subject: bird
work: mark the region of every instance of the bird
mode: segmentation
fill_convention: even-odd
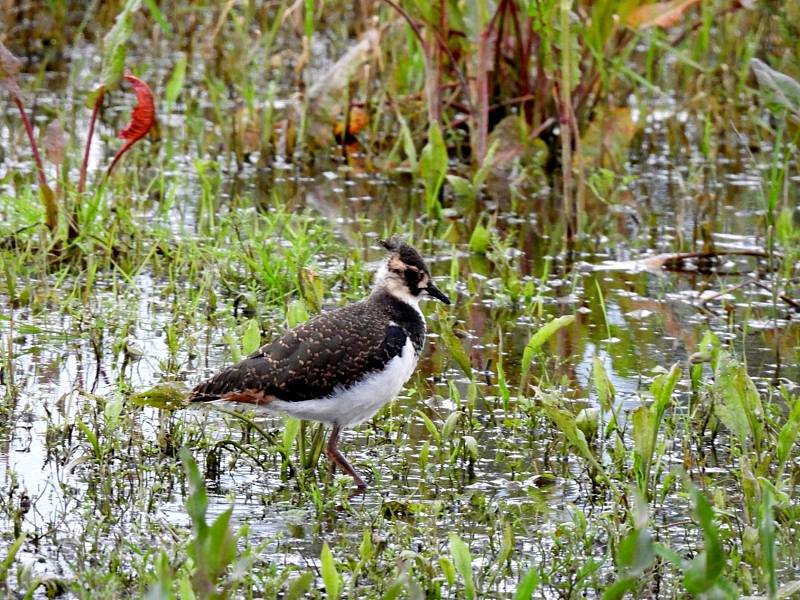
[[[306,420],[326,423],[332,426],[326,449],[330,472],[334,474],[337,466],[351,476],[358,491],[366,491],[366,483],[337,447],[341,430],[355,426],[369,419],[400,392],[414,371],[423,348],[426,334],[426,322],[420,307],[420,300],[433,298],[449,306],[451,300],[435,285],[428,267],[418,251],[397,236],[379,242],[389,253],[376,272],[371,293],[363,300],[323,313],[289,330],[273,341],[264,345],[240,362],[222,370],[193,389],[189,397],[190,403],[213,403],[219,405],[245,405]]]

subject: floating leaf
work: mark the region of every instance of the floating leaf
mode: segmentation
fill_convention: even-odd
[[[672,0],[671,2],[646,4],[639,7],[630,12],[625,20],[626,24],[635,29],[644,29],[655,26],[666,28],[672,27],[680,23],[685,12],[694,5],[699,3],[701,0]]]
[[[128,141],[116,152],[106,174],[110,175],[114,167],[121,158],[133,145],[147,134],[155,123],[155,106],[153,93],[145,82],[134,76],[130,72],[126,72],[124,78],[132,84],[137,97],[137,103],[131,115],[131,119],[125,128],[120,132],[119,137]]]

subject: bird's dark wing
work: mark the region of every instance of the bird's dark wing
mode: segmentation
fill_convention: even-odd
[[[403,328],[390,322],[386,316],[367,309],[362,302],[323,314],[285,333],[282,337],[263,347],[243,361],[222,371],[194,389],[190,401],[205,401],[222,397],[259,404],[268,402],[270,397],[288,401],[299,401],[329,396],[339,386],[348,387],[367,374],[382,369],[389,360],[402,353],[407,337]],[[240,393],[250,394],[255,400],[246,400]]]

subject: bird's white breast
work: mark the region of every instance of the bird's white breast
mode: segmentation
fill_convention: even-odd
[[[329,423],[336,423],[343,427],[356,425],[368,419],[399,393],[414,371],[418,358],[409,337],[400,355],[394,357],[388,362],[383,370],[373,373],[349,388],[339,388],[327,398],[290,402],[276,399],[268,405],[268,410],[282,412],[298,418]]]

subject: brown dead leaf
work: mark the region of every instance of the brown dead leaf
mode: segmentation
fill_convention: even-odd
[[[0,80],[10,78],[14,78],[19,72],[23,63],[0,42]]]
[[[599,111],[588,127],[581,140],[584,165],[588,172],[597,167],[602,167],[619,170],[626,159],[629,147],[638,127],[632,117],[631,110],[626,107],[618,107],[603,111]]]
[[[637,29],[645,29],[655,26],[665,28],[672,27],[680,23],[686,11],[701,0],[673,0],[669,2],[648,4],[640,6],[629,13],[625,19],[625,23],[632,28]]]
[[[64,157],[65,140],[63,131],[58,121],[54,119],[47,127],[43,139],[43,144],[45,151],[46,158],[51,162],[56,165],[62,164]]]

